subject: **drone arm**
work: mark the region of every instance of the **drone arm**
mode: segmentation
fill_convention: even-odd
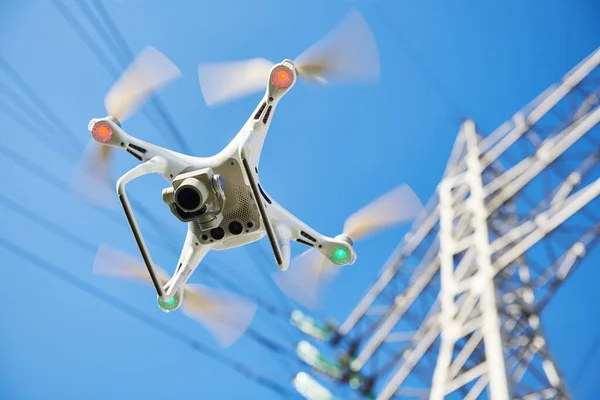
[[[175,295],[182,285],[184,285],[210,249],[210,245],[204,245],[199,243],[195,233],[194,223],[190,222],[188,225],[188,230],[182,252],[178,264],[177,268],[173,276],[165,286],[166,290],[166,296],[169,298]]]
[[[163,157],[157,156],[144,163],[138,165],[126,173],[117,181],[116,188],[119,200],[123,208],[124,212],[133,234],[145,264],[147,268],[153,284],[159,297],[168,300],[164,298],[165,294],[156,272],[156,268],[152,260],[133,212],[125,190],[125,185],[129,182],[144,175],[152,173],[159,173],[163,174],[167,168],[167,162]]]
[[[247,157],[252,167],[258,167],[264,144],[274,115],[281,96],[281,93],[278,96],[268,91],[253,112],[234,141],[236,146],[242,148],[247,148],[249,157]]]
[[[281,264],[278,265],[282,271],[288,270],[289,265],[291,256],[291,252],[290,243],[291,232],[288,226],[284,224],[275,222],[273,229],[273,233],[279,249],[281,256]]]
[[[319,248],[330,241],[330,239],[322,235],[310,227],[305,223],[296,217],[283,207],[274,201],[269,206],[268,211],[275,224],[278,228],[277,230],[287,237],[288,245],[289,247],[289,240],[293,240],[306,246],[311,247]]]

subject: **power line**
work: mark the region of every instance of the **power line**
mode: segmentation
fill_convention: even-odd
[[[4,70],[6,75],[23,91],[38,108],[40,110],[40,114],[47,119],[49,126],[59,125],[53,129],[61,135],[66,135],[69,143],[75,145],[80,142],[79,137],[72,132],[67,126],[43,101],[12,66],[0,55],[0,69]],[[7,87],[3,85],[4,90],[7,90]],[[29,110],[34,112],[34,110]]]
[[[93,39],[85,29],[73,15],[69,11],[65,5],[59,0],[51,0],[54,4],[57,10],[83,41],[86,46],[95,54],[98,60],[111,75],[115,76],[119,76],[119,70],[109,61],[110,57],[106,57],[99,44],[95,41]]]
[[[125,45],[125,49],[112,32],[107,20],[111,18],[109,15],[98,17],[93,11],[86,1],[75,2],[91,22],[92,26],[94,26],[100,37],[108,38],[105,42],[107,46],[116,49],[121,55],[114,55],[118,60],[120,57],[121,67],[125,67],[126,60],[134,58],[132,52],[127,51],[127,45]],[[94,6],[97,9],[96,3]]]
[[[0,100],[0,114],[4,114],[27,131],[31,132],[42,142],[50,148],[54,149],[58,153],[63,153],[64,149],[57,141],[46,135],[39,134],[40,129],[36,129],[33,125],[31,121],[36,121],[35,117],[28,119],[24,112],[20,112],[7,102]],[[0,88],[2,87],[2,83],[0,81]]]
[[[102,2],[96,0],[92,0],[92,3],[96,10],[100,15],[100,19],[104,21],[117,46],[120,44],[121,51],[130,59],[134,57],[133,52],[127,43],[111,16],[107,11]],[[189,154],[191,154],[191,149],[176,125],[171,114],[167,111],[166,107],[162,102],[158,96],[155,96],[149,101],[154,105],[156,110],[162,118],[164,123],[171,132],[181,148]]]
[[[100,300],[126,314],[186,345],[193,350],[217,361],[257,384],[266,388],[286,398],[297,394],[269,378],[258,373],[252,368],[229,358],[179,331],[159,322],[114,296],[90,284],[70,273],[45,260],[17,245],[3,238],[0,238],[0,245],[11,252],[31,262],[31,264],[48,272],[60,279],[78,288],[84,292]]]
[[[105,53],[85,29],[70,12],[66,6],[59,0],[52,0],[56,8],[84,43],[88,47],[109,73],[116,79],[120,76],[120,72],[109,62],[110,54]],[[164,105],[158,101],[157,96],[154,96],[150,101],[162,118],[165,124],[181,149],[190,154],[189,148],[181,133],[173,121],[172,116],[166,110]],[[104,30],[94,24],[94,17],[89,17],[91,10],[83,8],[84,12],[88,17],[99,34],[102,38]],[[144,109],[143,112],[149,120],[152,120],[151,115]],[[125,67],[125,62],[122,58],[121,63]],[[161,135],[165,132],[158,130]],[[118,34],[114,25],[115,30],[114,34]],[[107,43],[111,39],[106,39]],[[110,17],[107,12],[108,20]]]

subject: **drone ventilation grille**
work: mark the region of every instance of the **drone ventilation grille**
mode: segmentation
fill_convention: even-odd
[[[225,219],[229,221],[232,220],[237,220],[243,223],[253,220],[257,219],[255,210],[254,210],[250,201],[250,194],[247,188],[243,186],[239,186],[235,185],[235,192],[237,203],[237,207],[229,212],[224,214]]]

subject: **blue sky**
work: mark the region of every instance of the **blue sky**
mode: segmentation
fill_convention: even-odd
[[[473,117],[484,133],[493,130],[600,45],[599,6],[596,1],[439,1],[331,0],[281,1],[103,0],[104,5],[135,54],[148,44],[162,51],[178,65],[184,75],[159,94],[194,154],[202,156],[216,153],[236,134],[259,99],[258,95],[208,110],[199,91],[197,63],[263,57],[275,60],[292,59],[337,24],[352,7],[358,7],[373,30],[381,52],[382,82],[375,86],[316,88],[300,83],[285,97],[274,118],[261,161],[261,181],[271,196],[316,229],[332,236],[341,230],[345,218],[374,197],[401,183],[408,183],[423,201],[427,201],[441,177],[462,116]],[[11,302],[0,311],[0,399],[68,399],[196,397],[214,399],[248,398],[269,400],[279,397],[161,332],[155,330],[0,247],[3,297]],[[1,113],[3,145],[67,185],[79,153],[90,137],[86,127],[91,118],[104,116],[103,97],[115,80],[56,9],[54,0],[4,0],[0,6],[0,54],[62,121],[41,122],[35,132],[46,137],[52,146]],[[0,239],[25,247],[45,260],[212,348],[216,344],[204,331],[179,313],[166,315],[158,311],[151,288],[92,276],[91,269],[94,253],[79,247],[0,204]],[[96,246],[104,241],[136,255],[135,243],[121,213],[113,221],[44,180],[0,154],[2,194]],[[551,347],[567,379],[600,328],[596,315],[600,294],[596,289],[598,255],[593,253],[543,315]],[[359,260],[333,283],[320,312],[341,321],[350,312],[408,227],[402,227],[357,245]],[[260,257],[259,246],[267,250],[267,242],[249,248],[210,254],[205,262],[250,292],[274,304],[286,306],[258,272],[276,268]],[[172,218],[159,195],[166,183],[156,176],[132,183],[131,194],[151,208],[166,237],[178,248],[185,235],[185,227]],[[221,354],[246,364],[285,386],[295,368],[285,367],[247,336]],[[161,125],[138,113],[125,123],[128,132],[148,141],[180,150]],[[261,312],[252,328],[290,347],[289,335],[284,322]],[[573,391],[583,400],[600,397],[600,386],[595,378],[600,362],[596,357]],[[171,271],[178,255],[164,249],[159,240],[149,240],[156,261]],[[99,43],[99,37],[74,0],[60,1]],[[134,166],[134,160],[126,154],[119,154],[114,176]],[[424,69],[398,40],[397,29],[417,52]],[[0,101],[16,106],[0,87]],[[0,72],[0,83],[14,87],[6,75]],[[144,218],[141,229],[152,230],[152,225]],[[77,135],[76,143],[68,139],[68,130]]]

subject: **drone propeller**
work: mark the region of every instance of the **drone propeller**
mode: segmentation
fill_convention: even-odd
[[[295,62],[297,75],[315,83],[327,83],[355,81],[378,81],[380,74],[379,55],[375,39],[367,23],[358,11],[353,10],[339,26],[296,58]],[[236,99],[265,89],[266,80],[274,63],[263,58],[257,58],[249,60],[206,64],[200,64],[198,70],[201,90],[207,106],[213,106],[219,103]]]
[[[151,47],[146,47],[130,65],[113,86],[105,98],[105,107],[109,115],[122,122],[135,111],[136,111],[143,102],[161,87],[180,76],[181,72],[168,58],[157,50]]]
[[[73,186],[74,193],[82,200],[90,204],[106,208],[114,208],[116,203],[113,194],[115,189],[110,184],[111,180],[110,173],[110,159],[112,152],[110,146],[102,146],[92,140],[87,145],[82,158],[77,168]]]
[[[407,185],[401,185],[362,208],[347,219],[344,225],[344,235],[351,238],[354,242],[370,236],[386,228],[403,223],[415,218],[422,209],[422,204],[412,190]],[[291,261],[289,270],[284,273],[277,273],[274,278],[279,287],[291,298],[309,308],[314,309],[317,305],[325,286],[333,278],[340,268],[316,249],[309,249]]]
[[[198,284],[185,284],[183,287],[182,312],[199,323],[211,333],[223,347],[227,347],[234,343],[248,328],[253,318],[257,308],[255,304],[226,292]],[[146,268],[139,260],[103,244],[99,249],[94,262],[94,273],[99,275],[112,276],[127,278],[151,285],[151,280]],[[169,278],[164,270],[157,268],[157,277],[162,284],[166,284]]]
[[[165,56],[157,50],[151,47],[146,47],[129,66],[109,91],[105,98],[105,105],[108,115],[120,123],[137,110],[144,101],[161,87],[181,75],[180,70]],[[96,141],[91,141],[85,151],[83,159],[79,164],[75,178],[74,188],[77,195],[86,202],[105,207],[112,207],[115,203],[111,191],[110,165],[113,151],[112,147],[99,145]]]

